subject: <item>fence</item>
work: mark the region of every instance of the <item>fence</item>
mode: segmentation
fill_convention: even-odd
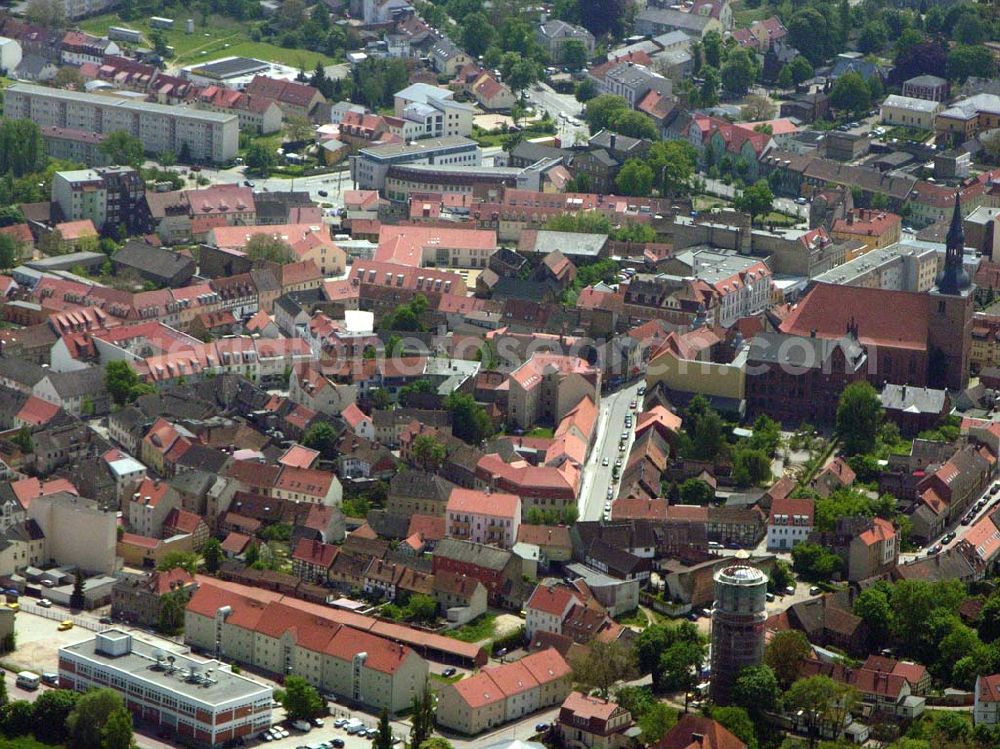
[[[68,620],[73,622],[74,626],[80,627],[91,631],[98,632],[108,628],[108,625],[101,624],[97,621],[85,616],[68,614],[64,610],[60,609],[45,608],[33,603],[19,602],[20,610],[30,614],[40,616],[47,619],[59,621],[63,621]]]

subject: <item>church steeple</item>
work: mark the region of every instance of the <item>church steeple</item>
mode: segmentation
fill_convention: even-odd
[[[970,286],[970,279],[964,268],[964,249],[965,241],[961,210],[960,192],[956,191],[953,214],[949,230],[946,239],[946,252],[944,269],[937,279],[937,291],[942,294],[956,295],[960,294]]]

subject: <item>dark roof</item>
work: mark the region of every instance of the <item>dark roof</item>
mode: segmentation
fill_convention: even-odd
[[[194,273],[196,266],[192,258],[164,248],[156,247],[137,240],[131,240],[113,255],[112,260],[118,266],[134,270],[145,279],[164,285],[186,283]]]
[[[511,559],[512,553],[506,550],[467,541],[452,539],[442,539],[437,545],[434,552],[434,556],[462,562],[484,568],[498,571],[503,570]]]
[[[389,494],[398,496],[415,497],[447,501],[455,484],[435,474],[411,469],[401,471],[390,480]]]
[[[909,386],[887,383],[880,396],[882,404],[885,409],[904,411],[913,413],[940,414],[944,410],[948,396],[946,391],[924,387]]]
[[[88,395],[98,396],[105,392],[104,375],[103,367],[90,367],[85,369],[68,372],[48,372],[48,378],[56,392],[61,398],[74,398]]]

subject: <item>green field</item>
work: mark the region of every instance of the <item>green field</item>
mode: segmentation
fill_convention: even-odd
[[[0,737],[0,749],[59,749],[59,745],[51,745],[40,742],[31,736],[23,736],[14,738]]]
[[[174,48],[175,57],[169,62],[173,65],[186,65],[196,62],[206,62],[228,56],[245,56],[302,68],[310,72],[319,60],[325,65],[336,63],[334,59],[322,54],[306,50],[286,48],[265,42],[254,42],[248,36],[246,23],[222,16],[214,15],[209,17],[207,28],[202,26],[198,15],[194,13],[195,29],[194,34],[187,34],[184,30],[185,18],[175,18],[175,29],[163,31],[168,44]],[[82,30],[97,35],[105,35],[109,26],[122,26],[141,31],[147,36],[151,30],[146,20],[138,19],[124,23],[115,14],[107,14],[83,20],[80,25]]]

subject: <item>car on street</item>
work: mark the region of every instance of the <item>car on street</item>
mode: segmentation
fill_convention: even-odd
[[[343,718],[339,718],[334,721],[334,728],[343,728],[347,723],[349,719]]]
[[[612,499],[614,495],[613,487],[609,486],[607,491],[607,495],[608,499]]]
[[[343,739],[339,738],[334,738],[331,743],[334,749],[343,749],[345,743]]]
[[[315,717],[311,720],[313,727],[322,727],[326,724],[323,719],[319,717]]]
[[[58,631],[65,631],[69,630],[73,628],[74,624],[72,620],[63,620],[57,627]]]
[[[742,548],[739,543],[735,542],[730,542],[726,544],[726,548],[732,550],[738,550]]]
[[[637,401],[633,399],[630,403],[629,408],[633,410],[637,409]]]
[[[292,722],[292,727],[300,731],[307,732],[311,730],[312,726],[308,721],[302,720],[296,720]]]
[[[638,389],[637,394],[638,396],[642,396],[644,395],[646,391],[646,387],[641,385]]]
[[[328,192],[325,190],[319,190],[318,189],[317,194],[322,197],[328,197]]]
[[[937,554],[941,552],[943,548],[941,544],[936,544],[928,550],[928,556],[932,556]]]
[[[623,462],[621,458],[618,458],[615,463],[615,467],[617,468],[621,468]]]
[[[112,617],[108,616],[102,616],[104,617],[100,617],[99,622],[100,624],[109,625],[113,623]]]
[[[608,457],[604,457],[602,461],[602,466],[608,466],[609,464],[609,459]]]
[[[970,524],[973,517],[973,512],[961,518],[960,524],[966,526]]]
[[[812,595],[818,595],[821,591],[819,587],[817,586],[811,586],[809,589],[809,594]]]
[[[624,441],[628,439],[629,433],[627,430],[622,432],[622,440]]]
[[[535,729],[536,733],[543,733],[549,730],[549,723],[539,723],[535,725]]]
[[[58,674],[53,672],[43,672],[41,678],[42,678],[42,682],[50,686],[58,686],[59,681]]]
[[[52,606],[52,602],[48,598],[43,598],[38,601],[38,605],[43,608],[49,608]]]
[[[604,504],[604,509],[607,513],[611,511],[611,506],[612,506],[610,501],[609,501]]]
[[[442,671],[442,676],[446,677],[446,678],[454,676],[457,672],[456,668],[452,667],[448,667]]]
[[[799,197],[795,199],[795,203],[799,205],[806,205],[808,202],[806,198],[804,197]]]
[[[954,540],[956,536],[956,532],[950,532],[942,538],[942,544],[947,544]]]

